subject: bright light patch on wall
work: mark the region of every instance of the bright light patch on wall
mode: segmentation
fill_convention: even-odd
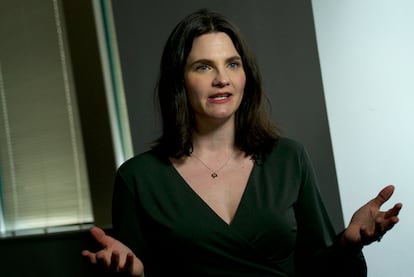
[[[320,60],[325,94],[341,199],[345,220],[348,222],[354,210],[376,195],[381,188],[389,184],[396,185],[396,192],[390,201],[382,208],[387,209],[396,202],[403,202],[404,206],[400,216],[401,222],[379,243],[375,243],[363,249],[368,265],[368,276],[374,277],[389,276],[414,276],[411,251],[414,247],[411,231],[414,227],[413,187],[414,173],[412,169],[414,162],[414,34],[413,30],[414,20],[412,13],[414,9],[414,2],[409,0],[385,1],[372,0],[368,1],[351,0],[343,1],[316,0],[312,1]]]

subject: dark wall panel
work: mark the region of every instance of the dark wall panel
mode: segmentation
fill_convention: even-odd
[[[319,179],[323,197],[336,229],[340,230],[343,226],[343,222],[326,110],[324,98],[313,20],[311,1],[241,1],[231,0],[223,1],[217,0],[203,1],[199,0],[173,1],[142,1],[124,0],[112,2],[114,12],[116,28],[133,141],[135,154],[141,152],[149,148],[150,144],[160,133],[160,126],[153,94],[154,86],[157,78],[159,62],[163,46],[170,32],[180,19],[194,10],[205,7],[222,12],[234,21],[240,28],[253,48],[262,70],[266,90],[271,101],[273,118],[278,122],[285,134],[305,144],[311,155]]]
[[[101,248],[92,239],[88,231],[77,231],[43,235],[37,235],[22,237],[16,237],[5,239],[0,239],[0,247],[1,251],[0,258],[0,276],[9,277],[20,277],[24,276],[39,277],[73,277],[110,276],[99,268],[89,263],[81,254],[82,249],[87,249],[96,251]],[[105,229],[110,235],[112,230]]]

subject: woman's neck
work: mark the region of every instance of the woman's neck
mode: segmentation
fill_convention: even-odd
[[[212,152],[230,152],[235,151],[235,128],[233,122],[228,122],[226,123],[213,126],[211,125],[206,125],[202,127],[198,126],[193,133],[193,151],[201,153],[205,151]]]

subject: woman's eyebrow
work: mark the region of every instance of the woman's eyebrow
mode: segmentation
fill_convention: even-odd
[[[205,64],[213,64],[215,63],[214,60],[203,58],[202,59],[198,59],[193,61],[189,64],[190,66],[198,63]],[[237,55],[235,55],[225,59],[226,63],[227,62],[239,60],[241,60],[241,57]]]

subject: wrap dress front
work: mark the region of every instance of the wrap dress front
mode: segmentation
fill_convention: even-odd
[[[336,244],[336,236],[320,196],[314,172],[306,151],[302,145],[290,139],[281,138],[275,145],[271,152],[258,156],[232,222],[228,224],[219,217],[189,186],[167,158],[152,150],[139,155],[127,161],[118,169],[114,187],[113,204],[113,225],[115,237],[130,247],[143,262],[146,277],[171,276],[190,276],[194,277],[213,276],[241,277],[280,276],[366,276],[366,266],[361,250],[349,251]]]

